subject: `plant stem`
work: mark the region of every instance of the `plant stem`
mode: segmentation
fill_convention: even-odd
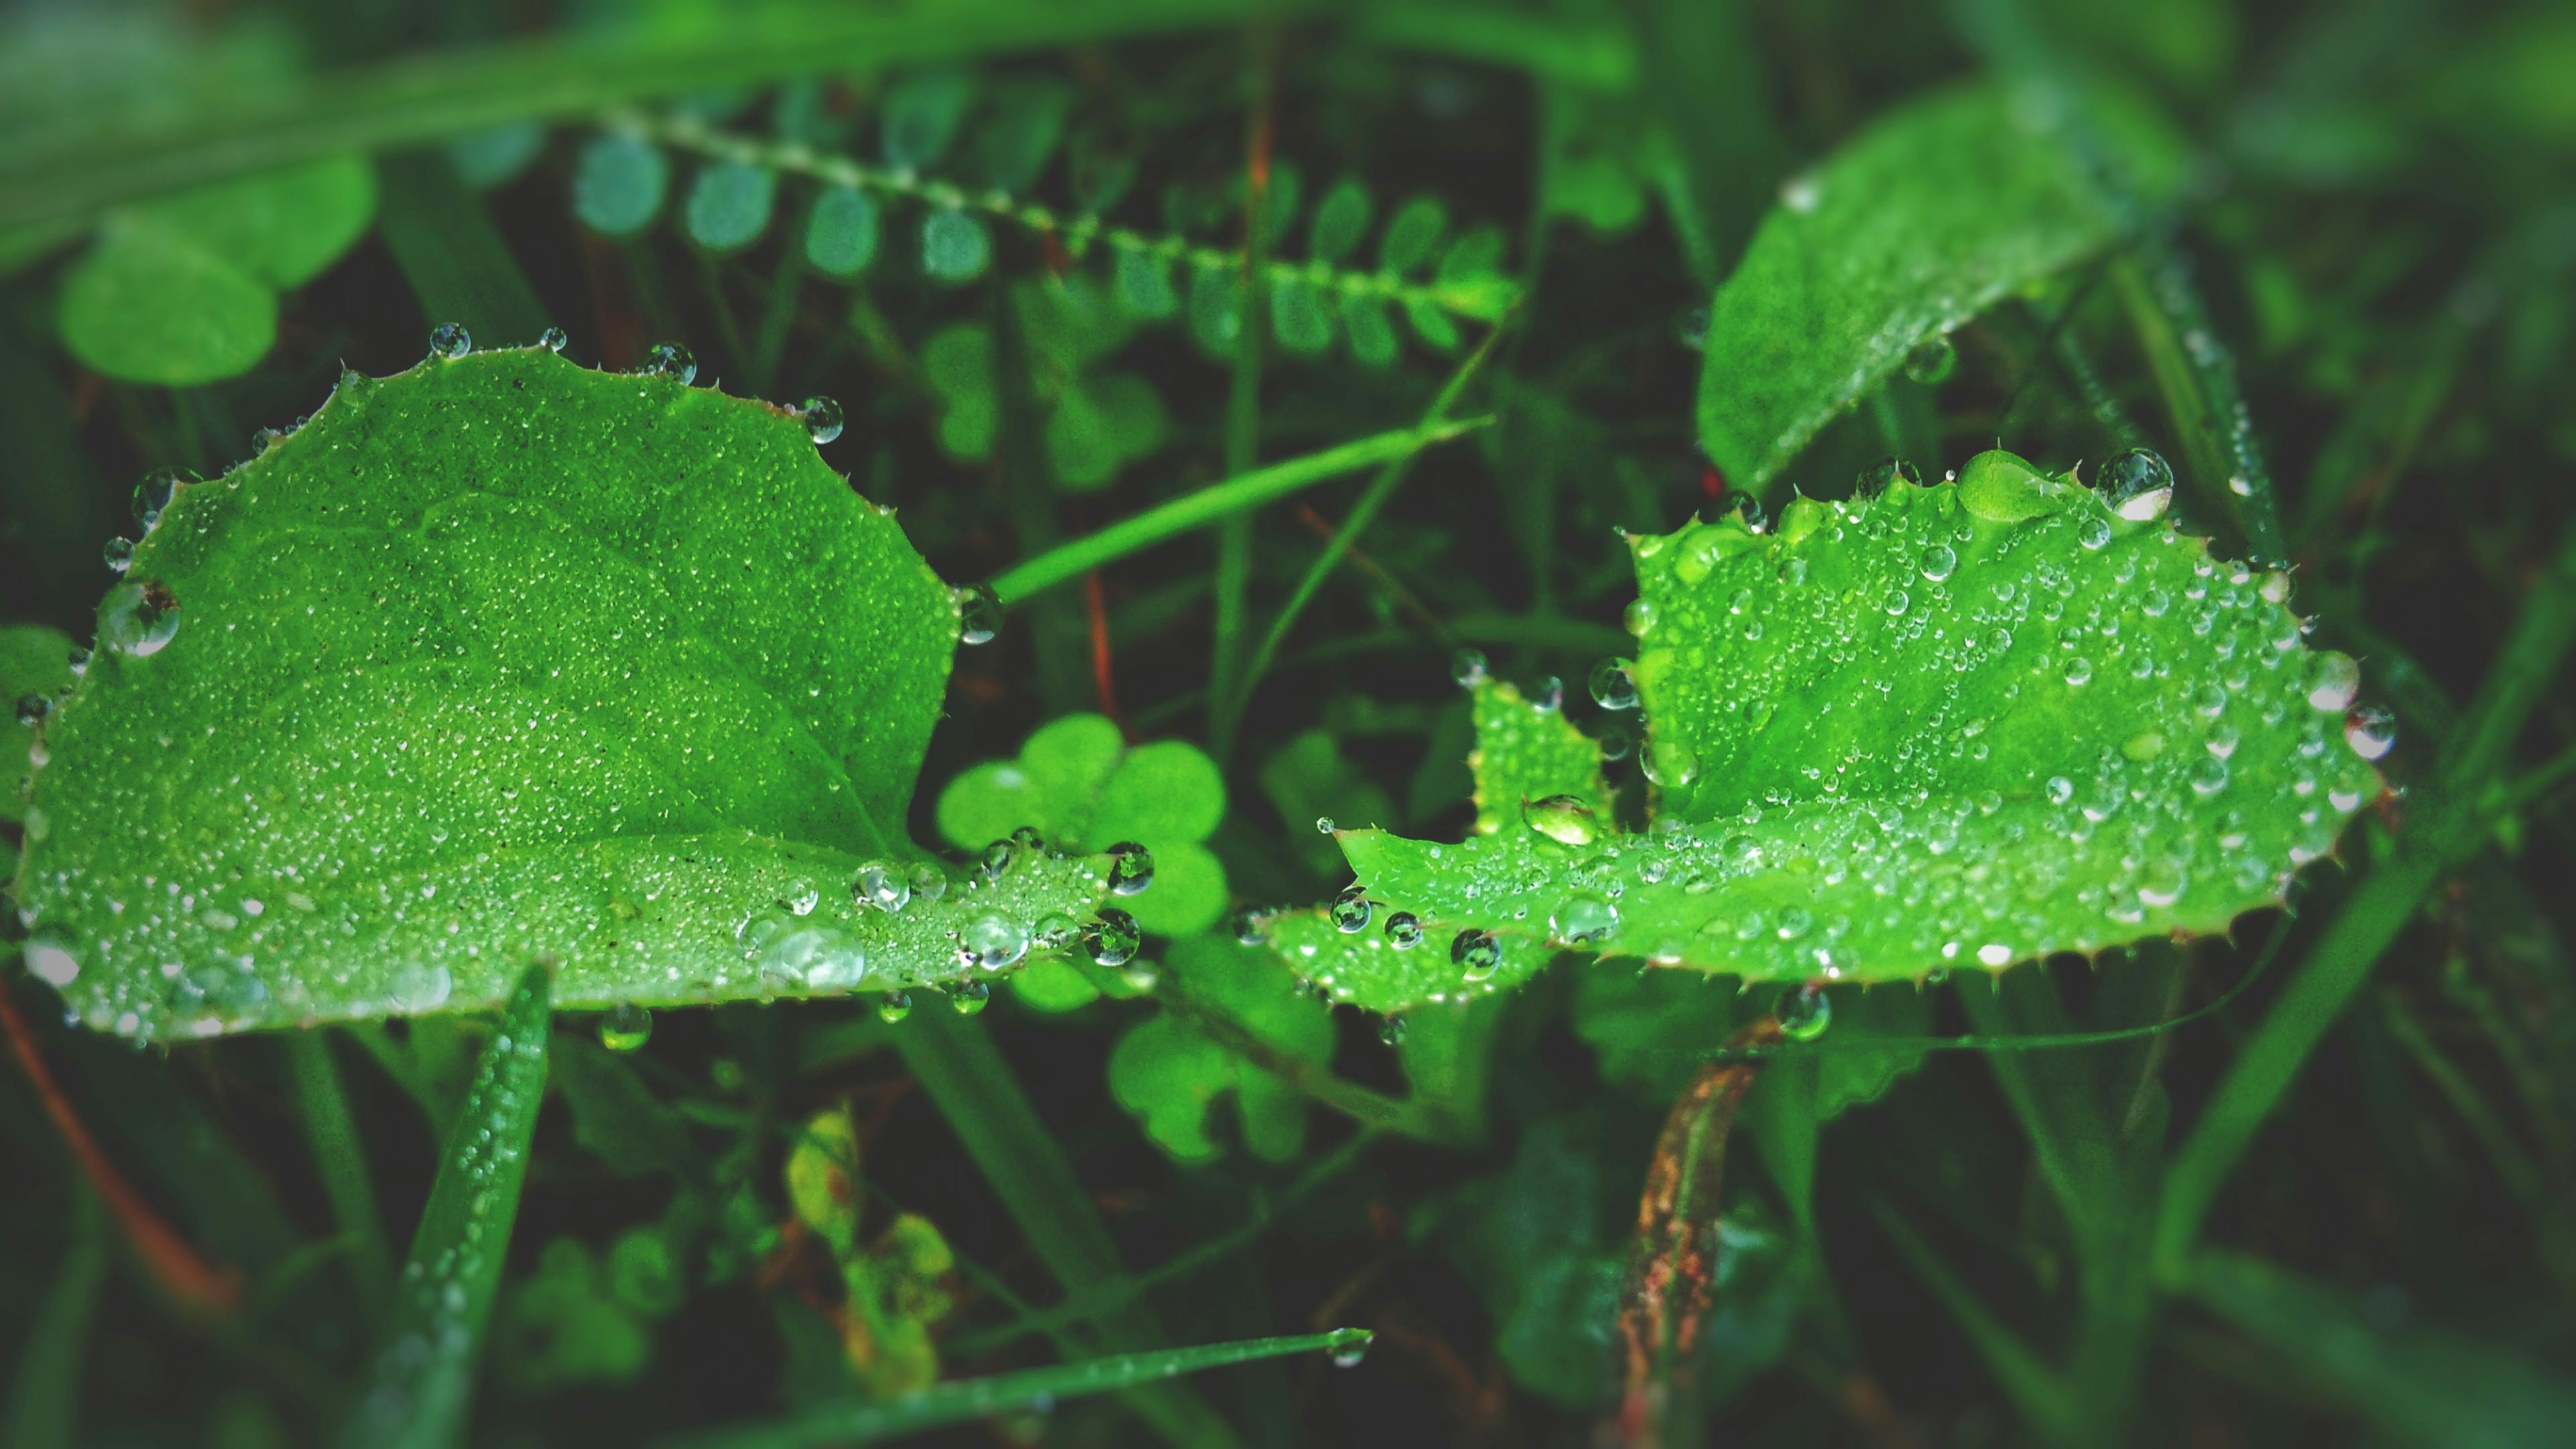
[[[1315,484],[1395,457],[1407,455],[1489,425],[1492,419],[1479,417],[1423,428],[1393,430],[1251,471],[1208,486],[1021,563],[990,580],[990,586],[1004,604],[1016,604],[1041,591],[1072,581],[1093,569]]]
[[[1252,35],[1244,220],[1244,254],[1236,279],[1238,333],[1230,383],[1224,461],[1229,477],[1251,472],[1259,455],[1260,391],[1269,308],[1253,283],[1267,259],[1271,156],[1275,122],[1275,34],[1263,27]],[[1224,519],[1219,528],[1213,590],[1209,733],[1212,755],[1222,765],[1231,752],[1233,730],[1239,716],[1234,709],[1252,561],[1252,516],[1249,509]]]
[[[361,1307],[370,1323],[381,1323],[392,1278],[390,1253],[364,1150],[325,1030],[317,1028],[286,1033],[284,1041],[307,1136],[336,1224],[351,1243],[350,1265]]]

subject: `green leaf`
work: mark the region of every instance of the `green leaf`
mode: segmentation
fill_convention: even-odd
[[[1459,930],[1493,931],[1503,947],[1552,943],[1762,981],[1889,980],[2226,927],[2239,913],[2280,900],[2294,869],[2330,849],[2344,821],[2379,789],[2375,771],[2341,737],[2359,672],[2348,657],[2305,650],[2283,575],[2256,576],[2160,521],[2124,517],[2099,495],[1995,452],[1972,460],[1957,487],[1898,483],[1877,499],[1792,504],[1774,535],[1754,534],[1737,517],[1631,541],[1642,588],[1634,678],[1653,728],[1645,765],[1658,790],[1653,829],[1623,836],[1560,808],[1452,846],[1345,830],[1342,847],[1379,909],[1414,914],[1438,941]],[[1414,956],[1401,976],[1336,982],[1335,993],[1385,1012],[1475,983],[1427,978]],[[1490,740],[1479,750],[1481,780],[1511,768]]]
[[[1477,747],[1469,757],[1479,833],[1524,829],[1525,807],[1534,801],[1569,800],[1600,830],[1610,830],[1611,795],[1603,775],[1600,745],[1576,729],[1559,708],[1543,707],[1528,700],[1510,682],[1480,679],[1469,689]],[[1565,829],[1585,823],[1582,819],[1568,819]]]
[[[186,387],[237,375],[264,357],[276,337],[277,290],[307,282],[354,244],[374,218],[375,174],[362,157],[335,157],[133,205],[109,214],[97,243],[74,265],[64,282],[59,321],[66,346],[89,367],[124,380]]]
[[[1354,254],[1367,233],[1373,210],[1372,198],[1366,186],[1354,178],[1345,178],[1334,185],[1321,200],[1309,226],[1308,251],[1315,260],[1337,264]]]
[[[765,168],[734,161],[721,161],[703,168],[694,180],[683,214],[689,236],[703,247],[719,252],[737,250],[755,243],[768,226],[776,188],[776,176]]]
[[[1230,355],[1244,324],[1243,288],[1238,273],[1227,267],[1201,264],[1192,269],[1188,302],[1188,323],[1192,336],[1202,347],[1217,355]]]
[[[613,238],[630,237],[648,227],[660,208],[668,188],[669,164],[661,149],[638,137],[612,134],[596,137],[583,148],[577,164],[573,185],[573,208],[581,221],[595,231]]]
[[[2040,108],[2011,105],[2000,87],[1978,86],[1939,93],[1883,116],[1812,173],[1792,180],[1713,299],[1698,401],[1700,441],[1738,487],[1756,488],[1775,476],[1821,426],[1875,389],[1920,343],[1950,331],[2014,290],[2094,252],[2118,235],[2128,219],[2117,199],[2083,166],[2062,131],[2031,119]]]
[[[1163,1150],[1182,1161],[1212,1161],[1224,1150],[1210,1132],[1218,1098],[1233,1093],[1244,1144],[1256,1157],[1269,1162],[1293,1161],[1303,1146],[1306,1101],[1295,1089],[1166,1012],[1133,1027],[1119,1040],[1107,1069],[1112,1094]],[[1164,964],[1163,990],[1211,1005],[1280,1054],[1320,1065],[1330,1061],[1334,1034],[1328,1010],[1263,961],[1257,951],[1213,934],[1176,940]]]
[[[1153,885],[1119,902],[1146,930],[1163,935],[1191,935],[1212,926],[1225,910],[1229,893],[1223,867],[1203,845],[1225,814],[1226,794],[1214,761],[1188,742],[1162,740],[1127,749],[1115,724],[1100,715],[1074,714],[1050,722],[1031,735],[1016,760],[978,765],[952,780],[938,801],[936,816],[942,836],[961,849],[974,849],[1029,826],[1059,844],[1098,851],[1129,840],[1146,846],[1154,861]]]
[[[1391,218],[1380,240],[1378,260],[1380,271],[1392,273],[1409,272],[1429,262],[1438,247],[1447,226],[1447,210],[1437,199],[1425,196],[1409,199]]]
[[[0,717],[0,820],[24,821],[31,748],[38,739],[37,727],[20,722],[33,706],[49,710],[59,692],[69,688],[75,678],[68,662],[73,647],[68,637],[54,629],[33,625],[0,625],[0,707],[9,711]]]
[[[1361,292],[1344,292],[1337,308],[1354,357],[1365,365],[1382,368],[1392,363],[1398,354],[1398,340],[1382,299]]]
[[[494,1366],[511,1387],[523,1393],[538,1394],[586,1386],[630,1383],[645,1369],[652,1346],[650,1326],[612,1293],[603,1265],[588,1245],[575,1237],[559,1236],[547,1241],[530,1276],[509,1286],[500,1297],[492,1326]]]
[[[1329,348],[1334,338],[1334,314],[1324,294],[1308,278],[1288,274],[1274,279],[1270,296],[1272,330],[1282,348],[1292,353],[1313,354]]]
[[[496,1004],[524,960],[550,953],[562,1005],[654,1004],[898,988],[956,977],[955,934],[991,913],[1010,923],[1085,911],[1102,889],[1098,867],[1037,852],[906,912],[860,911],[847,890],[858,865],[909,854],[899,830],[943,692],[960,606],[894,525],[820,462],[796,413],[654,377],[600,375],[536,348],[436,359],[384,381],[349,375],[308,424],[220,480],[183,487],[100,610],[100,655],[47,727],[52,756],[33,793],[49,829],[28,848],[15,889],[36,933],[30,959],[89,1023],[147,1037]]]
[[[913,73],[887,90],[882,103],[882,153],[889,166],[916,172],[937,165],[954,141],[977,94],[977,78],[969,71],[938,67]]]
[[[490,1319],[528,1166],[547,1070],[551,1003],[548,969],[538,964],[520,974],[451,1133],[401,1277],[395,1309],[383,1328],[370,1383],[343,1428],[342,1442],[352,1445],[438,1446],[457,1441],[465,1426],[486,1326]]]
[[[445,146],[446,154],[458,177],[469,187],[479,191],[500,188],[524,173],[543,151],[547,128],[536,122],[522,120],[459,135]]]
[[[879,238],[878,207],[868,194],[855,186],[836,184],[825,188],[818,196],[809,220],[805,246],[808,261],[817,269],[833,277],[848,278],[864,270],[874,258]]]
[[[936,280],[954,285],[969,282],[982,274],[990,264],[992,248],[990,233],[980,219],[954,207],[936,207],[923,220],[921,235],[921,259],[924,273]]]
[[[1000,416],[995,381],[995,351],[990,330],[979,323],[956,323],[933,335],[923,348],[921,365],[929,382],[944,404],[939,433],[943,448],[952,456],[967,461],[989,456]]]
[[[1017,80],[997,86],[991,111],[977,138],[985,185],[1005,193],[1022,193],[1036,184],[1061,142],[1074,95],[1071,87],[1055,80]]]
[[[1178,311],[1180,304],[1167,258],[1136,248],[1123,247],[1117,250],[1113,279],[1113,294],[1121,307],[1134,316],[1148,320],[1166,318]]]

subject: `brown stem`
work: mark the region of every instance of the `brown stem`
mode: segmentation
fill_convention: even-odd
[[[1647,1173],[1622,1293],[1619,1326],[1624,1375],[1622,1400],[1607,1437],[1631,1449],[1659,1449],[1676,1423],[1675,1407],[1688,1392],[1692,1355],[1710,1309],[1719,1262],[1718,1210],[1727,1140],[1741,1103],[1759,1071],[1759,1060],[1722,1055],[1705,1067],[1675,1102],[1660,1133]],[[1729,1051],[1772,1044],[1782,1039],[1776,1019],[1766,1018],[1736,1032],[1725,1045]]]
[[[38,1051],[36,1039],[5,988],[0,983],[0,1023],[32,1085],[72,1155],[144,1265],[170,1297],[183,1306],[209,1316],[225,1314],[240,1304],[242,1289],[239,1273],[212,1268],[162,1219],[110,1161],[64,1095]]]

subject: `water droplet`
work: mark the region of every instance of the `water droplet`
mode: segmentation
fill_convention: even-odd
[[[2000,968],[2009,963],[2014,957],[2011,948],[1999,942],[1990,942],[1979,947],[1977,956],[1980,963],[1991,968]]]
[[[2045,784],[2046,796],[2050,804],[2063,806],[2072,799],[2075,787],[2069,778],[2062,776],[2049,777]]]
[[[1810,1041],[1819,1037],[1830,1027],[1832,1014],[1831,999],[1823,987],[1814,982],[1784,990],[1774,1006],[1774,1016],[1783,1034],[1793,1040]]]
[[[1562,680],[1555,676],[1546,676],[1537,681],[1526,693],[1526,698],[1533,709],[1543,713],[1553,713],[1560,710],[1563,702],[1564,688]]]
[[[959,610],[961,644],[973,646],[988,643],[998,634],[1001,626],[1001,606],[997,596],[989,586],[979,584],[953,591]]]
[[[1125,966],[1142,946],[1142,930],[1132,915],[1116,907],[1105,907],[1100,910],[1097,920],[1083,931],[1083,941],[1092,960],[1105,969]]]
[[[2396,721],[2387,710],[2374,706],[2365,706],[2348,714],[2344,728],[2345,741],[2355,754],[2367,761],[2376,761],[2388,754],[2396,741]]]
[[[1399,911],[1389,915],[1384,923],[1383,934],[1390,947],[1400,950],[1410,950],[1424,938],[1425,931],[1415,914]]]
[[[1453,963],[1473,979],[1484,979],[1499,966],[1502,948],[1493,933],[1471,927],[1461,930],[1453,939],[1450,955]]]
[[[1805,908],[1794,905],[1782,908],[1775,919],[1774,932],[1781,941],[1792,941],[1804,936],[1813,928],[1813,914]]]
[[[1363,1361],[1373,1338],[1369,1331],[1355,1328],[1343,1328],[1335,1331],[1330,1335],[1326,1346],[1333,1364],[1341,1369],[1355,1367]]]
[[[438,1010],[446,1004],[453,990],[453,977],[447,966],[415,961],[399,966],[388,984],[388,1002],[395,1013],[403,1015],[427,1014]]]
[[[1891,616],[1902,616],[1910,608],[1911,600],[1909,593],[1901,588],[1893,588],[1888,591],[1883,601],[1885,612]]]
[[[882,995],[876,1007],[876,1014],[881,1021],[889,1024],[898,1023],[907,1018],[912,1011],[913,1001],[909,991],[895,990]]]
[[[1239,944],[1249,947],[1258,947],[1270,944],[1267,926],[1268,916],[1259,909],[1248,907],[1237,911],[1230,919],[1232,933]]]
[[[1487,659],[1482,652],[1472,649],[1460,649],[1452,656],[1451,665],[1452,677],[1459,686],[1471,688],[1487,681],[1490,677]]]
[[[1333,817],[1327,816],[1319,816],[1315,822],[1315,828],[1318,833],[1324,835],[1333,835],[1337,828]]]
[[[1922,385],[1936,385],[1947,380],[1956,370],[1957,354],[1948,336],[1936,335],[1912,349],[1904,360],[1903,371],[1909,380]]]
[[[643,366],[637,370],[644,375],[668,377],[685,386],[693,383],[698,368],[692,353],[683,345],[673,342],[661,342],[649,347]]]
[[[863,865],[853,876],[852,893],[855,904],[892,913],[901,911],[909,904],[912,894],[910,879],[900,866],[880,862]]]
[[[129,581],[111,589],[102,603],[98,642],[107,649],[144,658],[160,651],[175,634],[179,624],[179,603],[159,581]]]
[[[1600,895],[1586,891],[1578,891],[1569,895],[1556,906],[1550,918],[1550,929],[1557,939],[1571,945],[1581,946],[1597,944],[1615,932],[1620,922],[1620,913],[1614,904]]]
[[[1009,839],[1001,839],[988,844],[979,857],[978,866],[983,876],[988,880],[997,879],[1008,871],[1015,857],[1014,846]]]
[[[611,1052],[627,1053],[635,1051],[648,1044],[652,1029],[652,1018],[649,1010],[633,1003],[619,1003],[602,1015],[597,1024],[598,1041]]]
[[[911,896],[925,903],[938,901],[946,894],[949,884],[947,874],[935,865],[922,861],[912,866],[908,874]]]
[[[2337,651],[2327,651],[2317,655],[2310,681],[2308,700],[2313,707],[2321,711],[2341,713],[2350,708],[2360,683],[2359,665],[2349,656]]]
[[[1384,1018],[1379,1025],[1378,1035],[1381,1042],[1390,1047],[1400,1046],[1407,1034],[1407,1023],[1403,1017],[1391,1015]]]
[[[430,356],[450,360],[465,357],[471,351],[471,340],[467,329],[460,323],[451,321],[439,324],[431,332],[429,338]]]
[[[834,400],[819,396],[806,399],[799,412],[814,443],[821,445],[831,443],[843,434],[844,416],[841,406]]]
[[[1633,747],[1631,737],[1625,729],[1614,725],[1603,728],[1597,742],[1604,761],[1618,761],[1626,758]]]
[[[538,345],[551,353],[561,353],[569,341],[568,333],[560,326],[550,326],[541,333]]]
[[[1646,773],[1655,784],[1666,789],[1686,788],[1698,778],[1700,763],[1695,753],[1677,739],[1667,738],[1650,742],[1645,757]]]
[[[1355,934],[1366,929],[1374,913],[1374,905],[1367,897],[1365,887],[1356,884],[1341,892],[1328,909],[1328,917],[1337,930],[1344,934]]]
[[[1523,803],[1522,810],[1523,822],[1533,831],[1564,844],[1577,846],[1591,844],[1599,834],[1594,811],[1572,795],[1558,795]]]
[[[2167,510],[2173,496],[2174,478],[2169,465],[2158,454],[2143,448],[2133,448],[2108,459],[2097,475],[2097,487],[2120,518],[2139,522],[2158,518]]]
[[[977,964],[988,970],[1001,970],[1015,964],[1025,956],[1030,943],[1030,931],[1026,924],[1003,912],[991,911],[977,916],[965,928],[963,946],[974,954]]]
[[[2112,529],[2109,520],[2096,516],[2086,516],[2077,523],[2076,538],[2080,545],[2088,551],[2098,551],[2106,547],[2112,539]]]
[[[1864,501],[1877,498],[1899,481],[1914,485],[1920,485],[1920,473],[1910,461],[1893,456],[1882,456],[1864,467],[1856,476],[1853,491],[1853,498]]]
[[[2195,792],[2204,798],[2216,795],[2226,789],[2230,776],[2229,766],[2222,757],[2213,754],[2204,757],[2194,764],[2190,772],[2190,783]]]
[[[1821,185],[1816,177],[1808,173],[1800,173],[1782,181],[1779,191],[1780,203],[1790,212],[1803,215],[1813,213],[1822,202]]]
[[[113,574],[124,575],[130,566],[135,546],[133,540],[117,537],[107,541],[102,550],[102,559],[107,569]]]
[[[984,1009],[990,999],[990,986],[980,979],[948,984],[942,988],[954,1010],[961,1016],[975,1016]]]
[[[1921,574],[1928,582],[1937,583],[1944,582],[1955,570],[1958,561],[1955,552],[1948,546],[1936,543],[1925,548],[1919,557],[1918,562]]]
[[[1637,687],[1624,662],[1616,659],[1604,659],[1594,666],[1589,678],[1589,690],[1596,704],[1607,710],[1624,711],[1636,709],[1640,702]]]
[[[1107,878],[1109,891],[1117,896],[1131,896],[1146,890],[1153,883],[1155,872],[1154,858],[1143,845],[1133,842],[1121,842],[1108,847],[1111,863]]]
[[[2072,687],[2081,687],[2093,677],[2094,667],[2091,659],[2081,656],[2077,656],[2067,661],[2064,677],[2067,684]]]
[[[38,936],[27,941],[22,948],[28,970],[39,979],[56,988],[67,987],[80,973],[80,960],[66,945],[50,937]]]
[[[51,711],[53,703],[50,697],[42,693],[31,692],[20,697],[16,705],[16,716],[18,724],[25,728],[35,728]]]
[[[148,533],[156,524],[185,480],[179,470],[171,467],[152,471],[139,482],[133,494],[133,512],[138,526]]]

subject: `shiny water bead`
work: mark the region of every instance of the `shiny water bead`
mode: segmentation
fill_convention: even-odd
[[[133,512],[138,526],[147,532],[153,528],[170,503],[184,480],[178,469],[164,468],[151,473],[138,483],[133,495]]]
[[[1152,885],[1155,874],[1155,864],[1151,853],[1141,844],[1130,841],[1113,844],[1107,850],[1112,860],[1106,882],[1111,893],[1120,896],[1131,896],[1142,892]]]
[[[1570,894],[1556,906],[1550,918],[1550,928],[1555,937],[1566,944],[1578,946],[1593,944],[1608,938],[1618,927],[1621,918],[1617,907],[1603,896],[1589,891],[1578,891]]]
[[[91,649],[74,646],[67,655],[67,665],[76,678],[85,674],[92,657]],[[0,913],[0,923],[7,919],[5,913]]]
[[[1783,1034],[1793,1040],[1810,1041],[1822,1035],[1831,1024],[1832,1008],[1830,997],[1819,984],[1809,983],[1784,991],[1775,1005],[1774,1016]]]
[[[1088,954],[1095,964],[1107,968],[1126,966],[1142,945],[1142,930],[1132,915],[1115,907],[1102,907],[1096,920],[1082,930],[1082,938]]]
[[[130,567],[135,545],[133,541],[122,537],[108,539],[102,550],[102,561],[110,572],[120,576],[126,573]]]
[[[1380,1023],[1378,1033],[1380,1041],[1390,1047],[1400,1046],[1409,1032],[1404,1017],[1391,1015],[1384,1018]]]
[[[1470,648],[1462,648],[1452,655],[1451,670],[1453,679],[1460,687],[1471,688],[1484,682],[1490,677],[1486,656],[1480,651]]]
[[[626,1053],[638,1050],[648,1043],[652,1029],[652,1017],[649,1010],[633,1003],[619,1003],[602,1015],[597,1025],[598,1038],[602,1046],[613,1052]]]
[[[960,630],[959,639],[962,644],[973,646],[985,644],[997,636],[1001,626],[1001,606],[998,597],[989,586],[979,584],[955,590],[954,594],[959,610]]]
[[[1061,912],[1050,911],[1040,916],[1031,928],[1031,945],[1033,949],[1056,950],[1072,943],[1083,930],[1072,917]]]
[[[1526,699],[1532,709],[1545,713],[1557,712],[1562,708],[1564,692],[1563,680],[1555,676],[1546,676],[1539,680],[1525,692]]]
[[[947,984],[942,989],[952,1007],[961,1016],[973,1016],[979,1014],[990,1001],[990,986],[980,979]]]
[[[1855,478],[1853,498],[1865,500],[1876,498],[1898,481],[1914,484],[1920,484],[1920,475],[1914,464],[1893,456],[1882,456],[1863,468]]]
[[[1924,548],[1918,558],[1918,567],[1925,581],[1936,584],[1946,581],[1957,568],[1956,552],[1946,545],[1935,543]]]
[[[16,705],[17,722],[22,727],[33,728],[51,712],[53,702],[48,696],[41,693],[28,693],[20,697]]]
[[[963,945],[975,955],[976,964],[987,970],[1001,970],[1015,964],[1025,956],[1031,942],[1031,933],[1027,924],[1003,912],[991,911],[977,916],[965,927]]]
[[[1594,810],[1572,795],[1558,795],[1523,803],[1522,818],[1528,828],[1559,843],[1578,846],[1590,844],[1598,837],[1599,829]]]
[[[2396,722],[2391,712],[2376,706],[2364,706],[2347,715],[2344,727],[2344,739],[2355,754],[2366,761],[2378,761],[2392,749],[2396,739]]]
[[[1326,1346],[1333,1364],[1339,1368],[1352,1368],[1362,1363],[1374,1336],[1369,1330],[1345,1327],[1330,1334]]]
[[[841,406],[834,400],[819,396],[806,399],[799,412],[814,444],[821,445],[835,441],[844,431],[844,415]]]
[[[1397,950],[1408,950],[1421,942],[1425,934],[1425,929],[1413,913],[1399,911],[1388,915],[1383,928],[1383,935],[1388,944]]]
[[[908,873],[908,882],[912,897],[923,902],[934,902],[943,898],[949,887],[948,875],[936,865],[925,862],[913,864]]]
[[[1341,892],[1328,909],[1328,917],[1337,930],[1344,934],[1355,934],[1366,929],[1374,913],[1374,904],[1368,899],[1365,887],[1354,885]]]
[[[1472,927],[1461,930],[1452,940],[1451,961],[1465,972],[1489,974],[1499,965],[1501,950],[1499,942],[1492,932]]]
[[[1229,919],[1229,929],[1239,944],[1249,947],[1263,946],[1269,944],[1268,915],[1259,909],[1247,907],[1236,911]]]
[[[569,340],[568,333],[560,326],[550,326],[541,334],[538,345],[552,353],[561,353],[568,344]]]
[[[460,323],[451,321],[437,325],[429,335],[430,356],[438,358],[455,359],[465,357],[471,351],[471,340],[467,329]]]
[[[1947,336],[1935,335],[1909,351],[1902,365],[1905,377],[1920,385],[1936,385],[1945,381],[1955,372],[1958,358],[1955,347]]]
[[[1605,659],[1596,664],[1589,677],[1589,689],[1593,699],[1603,709],[1623,712],[1636,709],[1640,701],[1638,689],[1623,660]]]
[[[2309,702],[2317,710],[2339,714],[2349,709],[2359,688],[2360,673],[2358,664],[2349,656],[2337,651],[2327,651],[2315,656],[2310,677]]]
[[[1024,825],[1014,829],[1010,838],[1017,854],[1024,858],[1034,858],[1046,852],[1047,846],[1043,833],[1033,826]]]
[[[876,1007],[876,1014],[881,1021],[891,1024],[900,1022],[909,1016],[913,1007],[913,1001],[909,991],[895,990],[886,993],[879,1000]]]
[[[2097,488],[2119,517],[2137,522],[2161,517],[2171,502],[2175,480],[2167,462],[2151,450],[2133,447],[2104,462],[2097,476]]]
[[[1008,871],[1015,857],[1015,850],[1012,842],[1006,838],[991,842],[981,853],[978,862],[979,869],[986,879],[997,879]]]
[[[912,892],[910,879],[900,866],[879,862],[862,865],[854,875],[851,886],[854,903],[887,912],[900,912],[909,904]]]
[[[101,604],[98,644],[119,653],[143,658],[159,651],[174,636],[180,624],[179,603],[163,584],[153,580],[128,581],[110,590]]]
[[[1625,759],[1633,749],[1632,738],[1625,729],[1614,725],[1602,729],[1597,741],[1603,760],[1613,762]]]
[[[675,342],[660,342],[649,348],[643,365],[639,370],[642,374],[670,378],[684,386],[693,383],[697,373],[697,365],[693,355],[687,347]]]
[[[1336,833],[1337,827],[1333,817],[1327,816],[1319,816],[1315,823],[1315,829],[1320,834],[1329,836]]]

